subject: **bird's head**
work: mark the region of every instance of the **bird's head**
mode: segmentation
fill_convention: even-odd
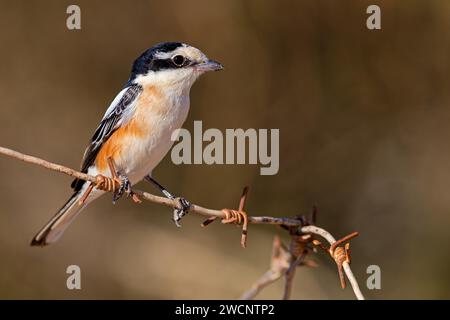
[[[218,71],[223,69],[223,66],[218,62],[208,59],[206,55],[198,49],[184,43],[176,42],[164,42],[156,45],[142,53],[133,63],[130,80],[131,83],[146,84],[171,85],[182,86],[189,89],[198,77],[202,74],[209,71]]]

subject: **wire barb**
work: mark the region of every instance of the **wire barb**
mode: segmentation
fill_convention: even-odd
[[[80,205],[84,204],[86,200],[92,191],[94,187],[102,191],[114,193],[122,187],[122,182],[116,170],[114,162],[112,158],[107,159],[109,169],[112,177],[108,177],[98,173],[95,177],[95,181],[90,183],[87,189],[79,201]],[[132,197],[133,202],[138,203],[142,202],[136,194],[131,192],[127,195]]]
[[[344,263],[351,264],[350,251],[350,245],[347,241],[355,237],[360,233],[354,232],[336,241],[328,248],[324,245],[318,240],[313,240],[313,244],[328,253],[336,263],[338,269],[338,273],[342,289],[346,289],[346,284],[343,267]],[[345,242],[346,242],[343,247],[339,246]]]
[[[245,205],[249,188],[246,186],[243,190],[239,203],[239,206],[238,210],[226,209],[222,209],[224,216],[221,221],[224,224],[233,224],[242,225],[241,242],[241,247],[246,248],[247,243],[248,229],[248,225],[249,221],[247,213],[244,210]],[[206,227],[217,219],[219,217],[210,217],[204,221],[201,225],[202,227]]]
[[[79,203],[80,205],[84,204],[86,200],[92,191],[94,187],[98,189],[103,191],[115,193],[121,186],[121,182],[117,175],[117,174],[113,160],[109,157],[107,160],[109,168],[112,178],[99,174],[95,176],[95,182],[91,182],[81,198],[80,197]]]

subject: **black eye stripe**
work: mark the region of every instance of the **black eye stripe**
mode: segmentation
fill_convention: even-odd
[[[153,71],[157,71],[162,70],[174,68],[173,61],[170,59],[160,59],[156,60],[152,60],[149,65],[149,70]]]
[[[178,66],[170,59],[157,59],[158,54],[161,54],[173,52],[178,48],[188,45],[178,42],[164,42],[156,45],[142,53],[134,62],[131,70],[131,74],[129,80],[131,84],[138,75],[144,75],[151,71],[155,72],[161,70],[178,68],[187,66],[193,64],[189,59],[185,59],[185,62],[180,66],[179,64]]]
[[[149,65],[149,70],[154,71],[164,70],[169,69],[176,69],[187,66],[191,64],[191,61],[188,59],[183,57],[183,62],[181,65],[176,63],[173,58],[152,60]]]

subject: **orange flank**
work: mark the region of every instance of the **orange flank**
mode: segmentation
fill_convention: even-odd
[[[147,85],[139,97],[135,109],[133,117],[127,124],[117,129],[103,145],[100,150],[94,163],[99,171],[108,171],[108,166],[107,159],[110,157],[117,162],[123,149],[126,138],[133,137],[142,137],[150,134],[150,129],[148,125],[144,123],[145,115],[151,113],[159,116],[168,110],[164,107],[164,103],[160,103],[163,96],[160,90],[151,85]]]
[[[123,144],[125,139],[129,137],[142,137],[145,133],[142,127],[139,123],[139,118],[134,118],[129,122],[125,125],[117,129],[105,143],[104,143],[96,157],[95,164],[99,171],[107,171],[108,167],[107,159],[110,157],[114,160],[118,158],[123,148]]]

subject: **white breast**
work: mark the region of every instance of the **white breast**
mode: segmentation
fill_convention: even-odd
[[[148,101],[150,105],[139,105],[136,116],[142,117],[142,122],[148,130],[148,134],[137,138],[130,138],[126,145],[124,152],[122,152],[122,158],[124,165],[124,171],[133,185],[141,180],[155,168],[168,152],[172,146],[171,136],[174,130],[179,129],[183,124],[186,119],[189,109],[189,90],[186,95],[182,92],[173,92],[173,90],[167,90],[166,92],[162,92],[162,96],[157,100],[157,105],[151,105],[155,102]]]

